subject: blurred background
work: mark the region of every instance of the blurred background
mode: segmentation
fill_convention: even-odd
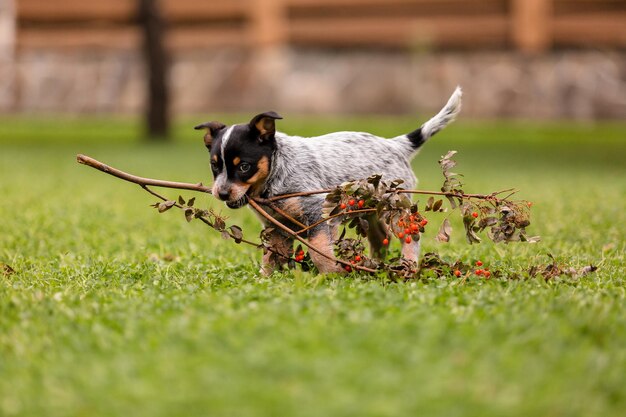
[[[262,111],[267,109],[300,114],[413,114],[437,111],[458,83],[465,89],[464,118],[581,119],[626,119],[626,0],[119,0],[97,1],[71,0],[0,0],[0,112],[12,114],[145,114],[156,133],[167,134],[169,118],[184,114]]]
[[[626,251],[626,0],[0,0],[0,417],[208,415],[267,416],[441,415],[464,416],[625,416],[626,320],[623,306]],[[296,272],[258,279],[260,252],[251,246],[233,245],[198,222],[187,223],[178,209],[160,215],[151,207],[158,199],[133,185],[75,163],[79,152],[136,175],[175,181],[212,183],[208,154],[195,125],[209,120],[242,123],[261,111],[274,110],[283,116],[279,130],[307,137],[339,130],[360,130],[390,138],[414,130],[443,105],[457,84],[464,88],[463,109],[458,121],[441,132],[412,162],[422,190],[438,190],[443,180],[437,159],[455,149],[468,194],[517,188],[514,198],[533,202],[530,236],[540,235],[541,243],[529,245],[466,244],[461,215],[429,213],[423,248],[452,262],[482,260],[491,267],[522,274],[531,266],[554,260],[578,268],[592,264],[601,269],[579,280],[447,280],[389,284],[381,280],[324,278]],[[257,242],[261,226],[251,210],[230,210],[210,195],[196,193],[196,207],[214,209],[242,228],[246,238]],[[449,216],[454,231],[449,245],[434,240],[440,223]],[[192,192],[160,190],[168,198],[192,198]]]

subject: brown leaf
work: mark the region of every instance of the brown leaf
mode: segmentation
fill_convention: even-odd
[[[454,198],[455,197],[450,196],[446,196],[450,204],[452,209],[456,209],[458,205]]]
[[[192,208],[188,208],[184,210],[185,217],[187,222],[191,222],[192,219],[193,221],[194,215],[194,211]]]
[[[438,212],[440,210],[443,203],[444,202],[440,199],[441,200],[437,200],[432,207],[433,212]]]
[[[193,206],[195,202],[195,197],[192,197],[187,203],[187,204],[189,207],[193,207]]]
[[[432,208],[434,203],[434,197],[431,196],[427,201],[425,209],[425,211],[429,211],[433,209]]]
[[[179,195],[178,199],[178,203],[181,205],[185,205],[185,201],[182,196]]]
[[[478,224],[481,229],[497,224],[498,220],[496,217],[483,217],[485,218],[481,218]]]
[[[452,229],[448,219],[446,218],[443,222],[440,228],[436,237],[436,240],[442,242],[449,242]]]
[[[161,203],[159,203],[158,208],[159,213],[162,213],[172,208],[176,203],[175,201],[169,200]]]
[[[241,243],[242,237],[243,239],[243,234],[242,230],[239,226],[233,225],[229,227],[230,228],[232,235],[236,243]]]
[[[223,219],[220,217],[216,216],[214,223],[214,228],[218,230],[218,231],[222,231],[224,230],[226,225],[224,219]]]

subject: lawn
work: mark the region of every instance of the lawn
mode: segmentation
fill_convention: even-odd
[[[626,124],[472,123],[456,123],[434,138],[413,163],[423,189],[438,189],[442,180],[436,160],[449,149],[458,150],[458,171],[465,174],[467,192],[488,192],[511,187],[520,189],[519,197],[533,202],[533,221],[528,234],[543,236],[540,244],[467,245],[457,220],[450,244],[435,243],[436,223],[444,217],[430,214],[423,247],[450,260],[481,260],[492,267],[523,274],[529,265],[548,262],[547,253],[571,266],[599,265],[599,271],[578,279],[473,279],[463,282],[455,278],[397,283],[357,275],[323,277],[297,271],[263,277],[257,274],[260,255],[254,248],[234,245],[200,223],[187,223],[181,213],[173,210],[159,215],[150,206],[156,199],[137,187],[75,163],[75,155],[81,152],[138,175],[188,182],[210,182],[207,155],[196,132],[189,128],[204,118],[176,123],[174,142],[154,145],[142,143],[136,121],[120,119],[32,119],[0,117],[0,262],[15,271],[0,273],[0,416],[438,416],[622,416],[626,406],[626,295],[625,282]],[[314,119],[287,117],[281,129],[304,135],[355,128],[389,136],[414,129],[414,120],[393,118]],[[197,205],[220,209],[253,240],[261,229],[250,211],[224,209],[209,196],[197,195]],[[175,198],[179,192],[165,189],[163,193]]]

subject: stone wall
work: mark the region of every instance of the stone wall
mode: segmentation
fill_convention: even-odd
[[[437,111],[458,83],[465,89],[464,112],[466,116],[485,118],[500,117],[554,119],[626,119],[626,51],[569,51],[537,56],[528,56],[510,52],[439,53],[347,52],[300,50],[276,50],[252,54],[240,50],[224,49],[173,55],[170,73],[174,114],[274,110],[295,113],[367,113],[410,114]],[[139,113],[144,99],[144,72],[140,58],[135,52],[109,51],[75,51],[32,50],[19,52],[12,68],[14,79],[12,88],[0,89],[0,109],[4,112]],[[8,63],[0,61],[0,74],[5,74]]]

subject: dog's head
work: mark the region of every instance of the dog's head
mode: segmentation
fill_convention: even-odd
[[[275,120],[283,118],[274,112],[265,112],[256,116],[247,124],[240,124],[228,126],[218,122],[209,122],[196,126],[195,130],[207,130],[203,140],[210,153],[210,162],[214,180],[212,194],[221,200],[225,201],[229,208],[238,208],[247,204],[249,196],[255,196],[261,193],[266,180],[270,172],[272,155],[275,148]]]

